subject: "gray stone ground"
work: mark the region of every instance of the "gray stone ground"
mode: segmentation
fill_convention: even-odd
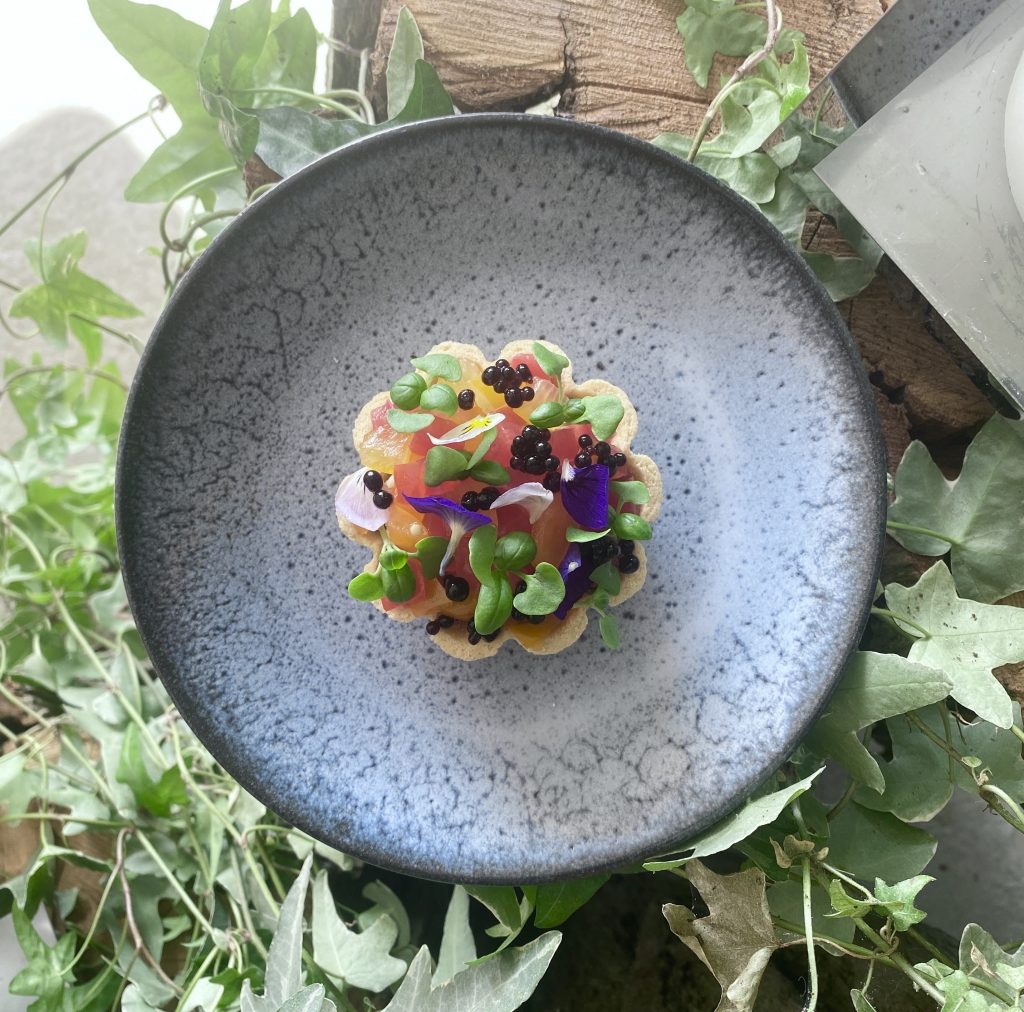
[[[162,304],[162,281],[157,260],[144,249],[157,243],[157,206],[127,204],[121,197],[122,189],[143,158],[127,139],[117,138],[80,167],[50,211],[47,234],[51,238],[85,227],[90,241],[82,269],[101,278],[143,310],[145,315],[123,325],[140,336],[146,336]],[[1004,941],[1024,935],[1024,919],[1020,915],[1024,873],[1024,840],[978,801],[958,792],[951,804],[929,828],[939,837],[939,849],[930,871],[940,880],[926,889],[921,898],[930,915],[928,922],[958,938],[965,922],[978,921]],[[0,190],[0,222],[81,150],[111,126],[91,110],[69,109],[50,112],[0,142],[0,163],[4,168],[4,185]],[[28,215],[0,241],[0,277],[22,285],[33,280],[21,250],[25,241],[38,235],[39,213]],[[15,1012],[29,1003],[6,994],[7,984],[23,963],[7,919],[0,921],[0,1009]],[[0,332],[0,356],[24,356],[38,351],[46,362],[80,360],[74,348],[63,351],[35,340],[24,344]],[[17,437],[16,420],[0,406],[0,443]],[[111,345],[112,352],[127,376],[132,371],[136,356],[128,347]]]

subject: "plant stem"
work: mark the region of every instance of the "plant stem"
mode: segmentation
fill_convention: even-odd
[[[816,958],[813,933],[813,916],[811,894],[811,884],[810,861],[806,855],[801,859],[802,869],[802,891],[804,926],[809,972],[809,991],[804,1006],[803,1012],[814,1012],[817,1006],[818,990],[818,984]]]
[[[235,174],[240,170],[233,166],[201,175],[178,188],[166,202],[160,216],[158,228],[161,239],[166,247],[173,248],[173,242],[170,238],[167,231],[167,222],[172,209],[178,200],[194,192],[197,188]]]
[[[952,546],[961,546],[962,542],[956,539],[930,529],[893,521],[887,521],[886,524],[887,529],[891,529],[914,533],[933,538],[944,542]]]
[[[812,936],[820,944],[826,944],[842,950],[850,957],[882,962],[887,965],[892,965],[888,956],[871,949],[827,935],[816,933]],[[784,918],[773,915],[772,920],[774,925],[780,929],[795,935],[804,935],[804,925],[792,922]]]
[[[734,72],[728,81],[711,102],[702,120],[687,156],[688,161],[693,162],[717,114],[719,108],[734,88],[771,53],[778,39],[782,24],[780,15],[775,0],[766,0],[767,24],[766,41],[761,48],[747,57]]]
[[[854,916],[852,919],[862,934],[882,950],[897,968],[907,975],[916,986],[930,996],[941,1007],[945,1000],[941,992],[921,975],[908,960],[895,950],[886,952],[892,947],[861,917]]]
[[[833,819],[843,810],[852,798],[859,786],[855,780],[851,779],[840,798],[838,800],[826,814],[826,820],[830,822]]]
[[[319,104],[325,107],[341,113],[349,118],[360,122],[364,122],[363,118],[349,107],[324,96],[301,90],[283,86],[267,86],[251,89],[237,89],[238,94],[283,94]],[[361,102],[366,100],[359,96]]]
[[[944,963],[950,963],[950,957],[931,942],[914,927],[910,926],[905,932],[910,938],[927,951],[930,955]]]
[[[1024,744],[1024,729],[1020,728],[1016,724],[1012,724],[1010,729],[1013,734]]]
[[[140,843],[148,853],[169,883],[175,891],[188,911],[212,938],[216,932],[213,926],[202,913],[184,890],[171,869],[166,864],[146,835],[141,830],[136,829],[135,834]]]
[[[363,91],[352,89],[334,89],[323,92],[322,95],[329,98],[349,98],[358,102],[362,109],[366,123],[372,125],[376,125],[376,120],[373,108]]]
[[[133,125],[150,116],[149,107],[146,111],[132,118],[107,132],[77,156],[25,203],[5,222],[0,227],[0,237],[11,227],[55,186],[68,180],[80,164],[105,143]]]
[[[210,950],[196,971],[191,975],[191,979],[181,995],[175,1007],[175,1012],[178,1012],[185,1007],[185,1003],[191,994],[199,980],[200,980],[219,951],[215,946],[211,946]]]

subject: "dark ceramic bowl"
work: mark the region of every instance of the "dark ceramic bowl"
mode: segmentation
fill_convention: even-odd
[[[841,318],[803,262],[753,208],[698,170],[647,144],[608,131],[541,117],[485,114],[405,126],[355,143],[287,179],[238,218],[189,271],[155,329],[132,389],[120,446],[117,527],[131,606],[154,663],[184,717],[225,768],[270,808],[318,838],[378,865],[446,880],[519,883],[584,875],[660,852],[726,814],[787,757],[824,704],[862,630],[876,579],[884,521],[884,462],[870,390]],[[492,660],[460,663],[434,647],[418,626],[393,623],[343,590],[368,556],[337,531],[332,498],[339,479],[358,465],[349,436],[357,409],[438,339],[471,340],[492,354],[511,338],[551,338],[568,349],[577,377],[608,377],[629,392],[641,419],[634,448],[658,460],[667,489],[643,589],[621,609],[622,650],[606,650],[593,624],[579,643],[557,657],[537,658],[508,643]]]

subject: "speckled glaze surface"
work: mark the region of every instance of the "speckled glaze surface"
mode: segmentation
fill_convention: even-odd
[[[1007,0],[899,0],[839,64],[829,78],[853,123],[861,125],[877,113],[989,14]]]
[[[884,522],[884,463],[872,399],[848,335],[816,279],[756,212],[704,174],[648,145],[607,131],[539,117],[485,114],[417,124],[360,141],[283,182],[224,232],[184,279],[150,341],[129,400],[118,470],[117,527],[132,608],[157,668],[186,719],[225,767],[273,810],[325,841],[377,864],[437,879],[520,883],[583,875],[661,852],[727,813],[786,757],[825,702],[864,623],[876,577]],[[508,644],[492,659],[466,664],[431,648],[419,627],[398,624],[346,596],[343,585],[365,562],[365,550],[340,536],[332,510],[335,484],[356,465],[349,434],[358,407],[405,370],[407,359],[445,337],[496,350],[515,337],[555,339],[572,356],[576,376],[605,376],[625,388],[640,414],[635,449],[658,460],[667,492],[642,591],[621,609],[622,651],[608,652],[593,625],[572,649],[552,658],[532,657]]]

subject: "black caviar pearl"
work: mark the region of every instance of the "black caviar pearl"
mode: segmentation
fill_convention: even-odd
[[[472,644],[479,643],[481,636],[477,631],[473,620],[470,620],[467,625],[468,641]]]
[[[515,594],[517,595],[526,591],[527,589],[527,584],[525,580],[520,580],[517,585],[515,590]]]
[[[532,624],[537,625],[542,623],[546,617],[542,615],[533,615],[528,617],[528,621]]]
[[[528,424],[522,429],[522,437],[531,443],[540,438],[540,430],[535,426]]]
[[[514,455],[510,461],[510,466],[515,470],[524,470],[525,466],[525,457],[520,455]]]
[[[393,499],[393,494],[383,490],[379,490],[373,493],[372,501],[374,505],[381,509],[387,509],[392,505]]]
[[[617,542],[609,540],[606,544],[606,557],[610,559],[614,558],[620,554],[620,547]]]
[[[519,386],[519,378],[517,375],[515,370],[509,366],[501,367],[500,374],[503,379],[511,385]]]
[[[505,391],[504,398],[507,405],[512,408],[517,408],[522,405],[523,401],[522,392],[517,388],[512,388]]]
[[[545,459],[544,464],[545,470],[548,472],[554,472],[558,470],[560,465],[560,462],[558,458],[554,456],[550,456]]]
[[[546,474],[543,480],[543,487],[552,492],[558,492],[560,489],[560,476],[557,472]]]
[[[528,402],[533,400],[535,395],[535,391],[533,387],[529,386],[525,386],[521,388],[524,401]]]
[[[489,366],[482,371],[482,380],[487,386],[492,386],[499,377],[499,370],[494,366]]]
[[[580,468],[588,466],[591,462],[591,458],[589,454],[582,451],[575,456],[574,461],[575,466]]]
[[[579,446],[583,449],[589,449],[592,445],[593,441],[590,435],[584,434],[579,436],[578,441]]]
[[[526,460],[524,469],[527,473],[537,475],[544,473],[545,467],[543,459],[537,456],[529,456]]]
[[[478,498],[479,509],[490,509],[494,502],[500,495],[500,491],[496,488],[489,486],[483,489],[477,494]]]
[[[516,621],[523,621],[527,617],[516,608],[514,606],[511,612],[511,618]]]
[[[478,494],[473,491],[468,491],[461,497],[461,505],[468,510],[477,510],[479,505]]]
[[[450,628],[454,623],[454,618],[447,615],[439,615],[436,620],[441,628]]]
[[[471,389],[467,388],[460,391],[458,395],[458,404],[461,409],[466,410],[470,409],[474,406],[475,398],[475,392]]]
[[[367,470],[363,477],[363,481],[365,488],[372,492],[380,491],[383,487],[383,477],[379,472],[372,470]]]
[[[445,585],[445,591],[448,599],[457,602],[463,601],[467,599],[469,595],[469,586],[468,581],[461,577],[453,577],[446,578]]]
[[[469,643],[472,645],[476,645],[480,642],[481,638],[480,634],[475,631],[469,633],[467,638]]]
[[[619,571],[625,574],[630,574],[636,572],[640,566],[640,560],[635,554],[628,554],[620,557],[618,564]]]
[[[528,447],[528,442],[525,436],[519,435],[514,437],[511,443],[511,450],[513,455],[521,455]]]
[[[607,459],[600,462],[607,465],[609,472],[609,478],[613,477],[617,468],[615,464],[613,459]]]
[[[545,457],[549,456],[551,453],[551,445],[549,441],[545,440],[540,440],[535,444],[534,451],[538,456]]]
[[[500,371],[505,368],[509,368],[510,364],[508,361],[502,358],[497,360],[494,364],[496,369]]]
[[[617,452],[612,457],[612,463],[617,467],[625,467],[627,460],[625,453]]]
[[[500,633],[500,629],[484,636],[485,641],[489,642],[493,642],[498,637]]]
[[[493,389],[498,393],[503,394],[509,389],[509,385],[504,378],[499,377],[493,385]]]
[[[551,434],[549,429],[545,428],[537,429],[537,438],[541,440],[549,441]]]
[[[600,457],[609,456],[611,449],[608,443],[604,441],[599,441],[593,448],[593,452],[595,453]]]
[[[630,555],[635,553],[635,542],[631,540],[620,540],[618,543],[618,548],[622,555]]]
[[[428,635],[433,636],[439,632],[441,627],[440,623],[436,620],[427,621],[425,628]]]
[[[530,382],[533,378],[532,373],[529,367],[526,363],[521,363],[514,368],[517,374],[524,382]]]

